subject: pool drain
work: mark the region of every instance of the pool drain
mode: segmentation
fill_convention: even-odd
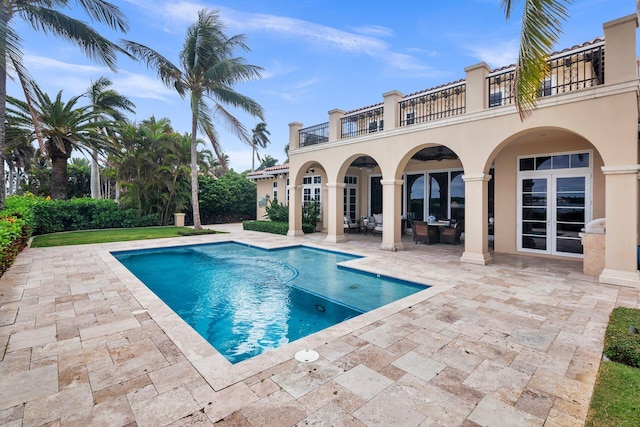
[[[302,351],[298,351],[295,355],[295,359],[301,362],[306,363],[312,362],[316,361],[319,357],[319,355],[316,351],[312,350],[300,350]]]

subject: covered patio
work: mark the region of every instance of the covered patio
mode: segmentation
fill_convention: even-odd
[[[214,226],[227,234],[57,248],[26,249],[0,280],[0,340],[6,350],[0,362],[0,424],[21,425],[59,424],[64,425],[181,425],[288,426],[327,423],[337,425],[511,425],[534,426],[582,425],[586,416],[602,350],[602,340],[610,311],[616,306],[640,307],[637,289],[596,283],[592,277],[582,275],[580,262],[497,254],[493,265],[479,266],[460,262],[460,245],[415,245],[408,239],[402,252],[379,251],[380,236],[351,234],[344,243],[328,243],[322,232],[292,238],[242,230],[240,225]],[[357,268],[431,285],[428,289],[246,361],[232,366],[110,255],[109,251],[223,241],[233,240],[267,248],[300,244],[364,255]],[[313,363],[298,363],[293,356],[300,349],[315,349],[321,358]]]

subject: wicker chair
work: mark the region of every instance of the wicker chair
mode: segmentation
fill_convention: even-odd
[[[455,245],[460,244],[460,240],[461,234],[463,230],[463,222],[454,220],[451,220],[451,225],[447,227],[443,227],[440,231],[440,242]]]
[[[414,220],[412,223],[412,227],[413,239],[416,244],[421,243],[432,244],[440,242],[440,237],[438,227],[429,227],[427,223],[423,221],[418,221]]]

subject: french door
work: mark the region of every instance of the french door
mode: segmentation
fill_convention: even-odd
[[[536,172],[528,174],[520,174],[518,181],[518,237],[517,250],[522,251],[581,257],[582,253],[582,246],[579,234],[587,222],[591,221],[591,173],[558,173],[550,172],[544,173]]]

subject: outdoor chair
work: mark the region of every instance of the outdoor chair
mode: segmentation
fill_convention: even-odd
[[[414,220],[412,223],[412,227],[413,239],[416,244],[421,243],[432,244],[440,242],[440,236],[439,232],[438,227],[429,227],[427,223],[423,221]]]
[[[380,234],[382,235],[383,229],[383,218],[382,213],[378,214],[373,214],[374,221],[373,235]]]
[[[345,215],[344,218],[344,222],[343,226],[345,231],[347,231],[351,234],[351,230],[355,230],[357,233],[358,229],[358,225],[357,222],[349,217],[350,216]]]
[[[461,221],[451,220],[449,226],[443,227],[440,231],[440,242],[455,245],[460,244],[460,237],[463,230],[463,224]]]
[[[375,220],[373,216],[369,216],[367,219],[367,221],[365,227],[365,234],[368,232],[374,233],[375,227],[376,227]]]

